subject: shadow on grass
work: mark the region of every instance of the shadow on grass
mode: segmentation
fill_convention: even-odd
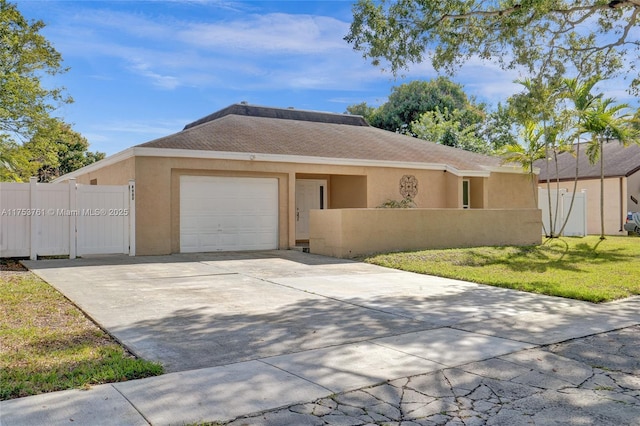
[[[562,239],[549,239],[539,246],[527,246],[517,247],[509,246],[417,251],[387,254],[362,259],[371,263],[384,264],[376,259],[384,259],[385,266],[397,267],[403,269],[403,256],[416,262],[423,261],[437,261],[448,262],[455,266],[476,267],[501,266],[514,272],[530,272],[541,273],[559,271],[580,272],[584,271],[583,265],[591,265],[599,263],[623,263],[638,259],[635,254],[627,254],[623,248],[613,248],[605,251],[597,249],[603,240],[599,240],[593,245],[583,242],[572,245]]]

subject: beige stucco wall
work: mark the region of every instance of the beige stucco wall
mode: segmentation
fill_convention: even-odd
[[[404,199],[400,192],[400,181],[404,175],[413,175],[417,180],[417,194],[414,201],[417,206],[423,208],[441,208],[448,207],[448,201],[447,174],[452,175],[440,170],[413,170],[393,168],[368,168],[366,172],[367,176],[367,207],[377,207],[390,200],[399,201]]]
[[[400,181],[404,175],[414,175],[418,182],[418,193],[414,200],[419,208],[460,208],[462,201],[462,177],[442,170],[425,170],[353,166],[284,163],[243,160],[231,160],[142,156],[137,156],[77,177],[79,183],[87,183],[96,178],[98,184],[126,184],[132,177],[136,182],[136,255],[159,255],[179,252],[180,242],[180,175],[193,175],[252,177],[273,177],[279,180],[279,248],[286,249],[295,245],[295,203],[289,201],[295,198],[295,179],[322,179],[328,182],[328,209],[345,208],[375,208],[389,200],[401,200]],[[495,177],[493,172],[490,178],[482,177],[470,178],[472,195],[472,208],[493,208],[497,206],[508,206],[511,199],[513,207],[524,207],[526,196],[520,195],[528,190],[530,183],[514,174]],[[496,195],[492,185],[500,186],[497,191],[507,194]]]
[[[279,183],[279,229],[278,248],[286,249],[295,245],[295,204],[288,201],[295,198],[295,179],[327,179],[329,186],[329,205],[330,209],[334,192],[340,198],[340,191],[331,187],[332,175],[343,175],[343,182],[349,178],[361,177],[365,170],[359,167],[311,165],[286,163],[162,157],[136,157],[136,189],[138,194],[136,208],[137,213],[136,222],[137,254],[153,255],[179,252],[180,248],[180,176],[187,175],[242,177],[268,177],[277,178]],[[367,178],[350,181],[350,187],[356,189],[361,188]],[[359,194],[353,199],[363,201],[363,196]]]
[[[454,174],[445,172],[443,175],[444,181],[443,187],[445,192],[444,196],[445,200],[442,205],[432,206],[424,206],[418,205],[418,207],[450,208],[462,208],[462,187],[463,178]]]
[[[302,180],[306,179],[315,180],[324,180],[327,184],[327,204],[328,208],[358,208],[367,207],[367,176],[351,175],[319,174],[317,173],[295,173],[296,180]]]
[[[640,170],[627,178],[627,198],[626,196],[627,204],[627,210],[636,212],[640,211]],[[632,195],[638,202],[637,204],[631,199]]]
[[[537,188],[530,175],[515,173],[492,173],[488,180],[488,204],[487,208],[495,209],[512,208],[537,208]]]
[[[627,178],[609,178],[604,180],[604,201],[605,235],[627,235],[622,229],[622,227],[626,218],[628,194],[627,193]],[[601,231],[600,206],[600,179],[592,179],[590,180],[579,180],[577,186],[577,193],[586,190],[587,194],[587,234],[599,235]],[[569,192],[573,192],[574,185],[573,181],[560,182],[559,189],[564,189]],[[551,183],[551,189],[557,189],[555,183]],[[546,189],[546,184],[540,186]]]
[[[121,161],[92,172],[81,175],[76,178],[76,182],[80,184],[90,184],[93,179],[97,185],[127,185],[130,179],[135,179],[135,161],[133,157]]]
[[[358,207],[376,207],[388,199],[400,200],[399,183],[404,174],[414,174],[420,183],[416,200],[419,206],[446,207],[447,193],[443,184],[448,178],[442,171],[432,171],[303,164],[180,158],[148,157],[136,157],[137,218],[136,223],[137,254],[153,255],[179,252],[180,223],[179,200],[179,180],[181,175],[195,175],[261,177],[275,177],[279,179],[279,248],[286,249],[295,245],[295,205],[288,200],[295,198],[295,179],[327,179],[329,187],[329,208]]]
[[[344,258],[352,257],[379,252],[439,248],[508,245],[540,245],[541,214],[539,209],[498,210],[476,209],[340,209],[338,210],[311,210],[310,237],[310,249],[312,253]]]
[[[470,191],[469,195],[470,199],[470,208],[474,209],[483,208],[488,205],[488,178],[480,177],[468,178],[470,185]]]
[[[329,200],[329,208],[360,208],[367,207],[367,176],[354,176],[332,175],[329,180],[329,189],[330,193]]]

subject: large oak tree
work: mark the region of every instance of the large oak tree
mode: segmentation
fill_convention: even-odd
[[[354,18],[349,32],[345,39],[375,64],[389,67],[395,74],[412,63],[430,60],[436,69],[451,72],[458,66],[473,57],[494,61],[506,68],[522,66],[532,75],[547,79],[561,76],[569,73],[586,77],[597,74],[608,77],[623,70],[631,73],[630,89],[637,94],[640,84],[640,77],[634,66],[638,59],[640,42],[636,39],[640,6],[640,0],[514,0],[492,1],[470,0],[359,0],[353,8]]]
[[[66,71],[62,64],[62,57],[39,31],[45,26],[42,21],[30,22],[23,17],[15,5],[4,0],[0,0],[0,131],[7,138],[29,139],[37,130],[39,126],[50,118],[50,113],[62,103],[72,102],[65,94],[63,88],[47,88],[42,85],[41,80],[44,75],[56,75]]]
[[[55,76],[68,70],[63,66],[61,55],[40,32],[45,24],[41,21],[29,21],[22,16],[15,4],[0,0],[0,180],[10,180],[23,181],[34,175],[45,181],[100,159],[105,154],[88,152],[88,142],[60,118],[52,116],[60,105],[73,102],[62,87],[47,87],[41,83],[44,76]]]

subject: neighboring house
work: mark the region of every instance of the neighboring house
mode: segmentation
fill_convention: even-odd
[[[605,235],[623,235],[627,233],[623,229],[628,211],[640,211],[640,145],[632,144],[626,147],[616,141],[603,144],[604,174],[604,205]],[[586,154],[586,144],[581,142],[579,151],[578,166],[579,171],[577,188],[578,192],[586,190],[587,196],[587,234],[600,234],[601,230],[600,207],[600,162],[590,163]],[[539,183],[541,188],[547,188],[546,182],[550,178],[552,190],[556,188],[556,181],[560,182],[559,188],[573,193],[574,180],[576,169],[576,158],[574,153],[563,153],[558,156],[558,172],[553,161],[538,160],[535,165],[540,168]]]
[[[499,159],[432,143],[372,127],[360,116],[253,106],[242,103],[233,105],[187,125],[181,132],[133,147],[62,177],[58,181],[76,178],[79,184],[125,184],[132,178],[136,183],[136,254],[145,255],[226,250],[287,249],[309,240],[310,209],[329,209],[375,208],[387,201],[412,197],[417,207],[432,209],[536,209],[529,177],[518,168],[502,166]],[[533,236],[539,239],[540,226],[536,223]],[[494,223],[495,231],[501,233],[500,223]],[[492,230],[484,227],[477,230],[489,234]],[[450,223],[452,231],[458,225]]]

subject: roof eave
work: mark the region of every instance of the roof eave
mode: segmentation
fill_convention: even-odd
[[[399,168],[406,168],[422,170],[439,170],[448,172],[457,176],[470,177],[489,177],[492,172],[501,173],[524,173],[521,168],[508,166],[481,166],[483,170],[461,170],[447,164],[437,163],[409,162],[362,159],[289,155],[256,153],[197,150],[162,148],[154,148],[135,146],[127,149],[97,162],[56,178],[52,183],[57,183],[89,173],[135,156],[146,157],[165,157],[211,159],[246,161],[253,161],[310,164],[345,166],[361,166]],[[539,169],[533,172],[539,174]]]
[[[438,163],[407,162],[378,160],[325,157],[255,153],[197,150],[162,148],[135,147],[135,156],[189,158],[230,160],[243,161],[255,161],[289,163],[346,166],[361,166],[417,169],[426,170],[439,170],[446,171],[458,176],[481,177],[489,177],[491,170],[460,170],[450,165]]]
[[[491,172],[502,173],[525,174],[529,174],[529,172],[525,170],[520,166],[514,165],[502,165],[500,166],[483,166],[484,169]],[[533,174],[538,175],[540,174],[540,170],[538,167],[534,167],[532,171]]]
[[[78,176],[93,172],[104,167],[114,164],[132,157],[135,155],[135,146],[127,149],[110,156],[91,164],[61,176],[53,180],[52,183],[59,183],[73,178],[77,178]]]

